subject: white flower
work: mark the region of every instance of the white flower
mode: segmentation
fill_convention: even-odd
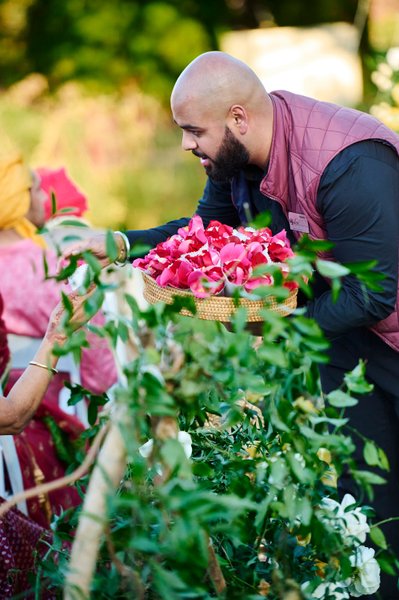
[[[354,505],[356,501],[350,494],[346,494],[341,503],[341,510],[343,511],[343,515],[342,515],[346,525],[346,533],[350,536],[355,537],[360,543],[364,543],[366,539],[366,535],[370,530],[367,520],[366,515],[362,513],[360,507],[357,507],[349,511],[344,512],[347,507]]]
[[[321,504],[322,507],[335,514],[328,518],[336,517],[338,529],[341,529],[344,536],[357,539],[359,543],[364,543],[366,539],[366,535],[370,530],[366,517],[361,511],[360,507],[356,507],[351,510],[346,509],[352,505],[355,505],[356,502],[353,496],[349,494],[345,494],[341,504],[329,498],[324,498]]]
[[[388,51],[386,55],[386,59],[388,64],[392,69],[396,71],[399,70],[399,47],[393,47],[388,50]]]
[[[380,73],[388,78],[391,78],[393,74],[392,67],[387,63],[383,62],[378,65],[377,69]]]
[[[349,599],[349,594],[346,590],[346,583],[344,582],[337,583],[333,582],[323,582],[313,591],[311,596],[312,600],[324,600],[325,598],[337,600],[345,600]],[[302,587],[303,592],[307,593],[308,581]]]
[[[374,557],[375,552],[374,549],[363,546],[359,546],[350,558],[352,566],[356,568],[356,572],[350,586],[350,592],[353,597],[359,597],[363,595],[368,595],[373,594],[379,589],[380,583],[380,568],[377,561]]]
[[[139,448],[139,452],[142,457],[147,458],[150,456],[153,448],[153,439],[151,439],[149,440],[141,446]]]
[[[391,89],[392,85],[391,79],[384,74],[379,71],[374,71],[371,75],[371,79],[372,81],[380,91],[387,91]]]
[[[179,431],[177,439],[183,447],[184,452],[187,458],[190,458],[192,453],[192,441],[191,437],[188,433],[183,431]],[[148,458],[152,452],[153,446],[153,439],[149,439],[146,443],[139,447],[139,452],[144,458]]]
[[[192,440],[190,434],[184,431],[179,431],[177,440],[182,444],[184,452],[187,458],[190,458],[192,454]]]

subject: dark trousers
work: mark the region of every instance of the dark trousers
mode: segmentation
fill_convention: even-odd
[[[371,470],[381,475],[387,480],[386,484],[373,487],[375,496],[371,502],[366,498],[362,500],[361,493],[347,474],[340,478],[339,487],[340,495],[349,492],[357,499],[373,507],[376,512],[375,522],[392,517],[399,517],[399,354],[368,329],[357,329],[332,341],[329,352],[330,360],[329,364],[319,367],[323,391],[327,393],[341,386],[344,374],[354,368],[360,359],[366,360],[366,379],[375,386],[371,393],[357,396],[359,400],[357,405],[346,410],[346,415],[349,419],[349,424],[363,435],[372,440],[386,452],[390,465],[389,472],[370,467],[363,460],[363,443],[358,436],[352,435],[356,448],[355,458],[359,469]],[[380,598],[384,600],[399,600],[399,591],[397,585],[397,578],[381,573],[381,587],[379,593],[374,596],[362,596],[362,598]],[[393,551],[399,558],[399,520],[381,527]],[[365,545],[373,545],[367,541]]]

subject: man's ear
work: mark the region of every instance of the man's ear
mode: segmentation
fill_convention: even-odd
[[[235,129],[236,132],[243,135],[247,132],[248,128],[248,116],[246,111],[244,107],[240,105],[233,105],[230,109],[229,113],[231,129]]]

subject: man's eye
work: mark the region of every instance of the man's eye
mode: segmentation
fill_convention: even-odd
[[[199,130],[195,130],[190,132],[192,133],[192,134],[197,137],[201,137],[200,136],[202,132],[198,131]]]

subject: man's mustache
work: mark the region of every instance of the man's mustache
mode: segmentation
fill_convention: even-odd
[[[204,154],[194,150],[192,150],[193,155],[197,156],[195,157],[206,159],[204,158],[209,158],[208,156]]]

